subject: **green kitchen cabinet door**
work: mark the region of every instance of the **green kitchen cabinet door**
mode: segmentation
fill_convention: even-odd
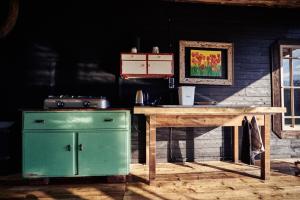
[[[79,133],[78,140],[78,170],[80,176],[93,176],[116,175],[125,175],[129,173],[129,144],[128,131],[114,130],[106,130],[100,131],[99,131]]]
[[[71,132],[46,132],[32,131],[30,132],[23,132],[23,176],[28,178],[33,177],[43,177],[66,176],[74,176],[76,172],[75,153],[75,134]]]

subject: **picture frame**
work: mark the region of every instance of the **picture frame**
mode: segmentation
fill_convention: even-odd
[[[197,41],[193,41],[179,40],[179,53],[180,65],[179,82],[185,84],[194,84],[217,85],[233,85],[233,43],[213,42]]]

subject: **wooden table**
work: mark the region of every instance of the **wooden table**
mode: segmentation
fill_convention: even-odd
[[[264,181],[270,178],[270,148],[271,116],[272,114],[286,112],[286,109],[282,107],[258,107],[224,106],[207,105],[205,106],[169,106],[165,105],[160,107],[134,107],[134,114],[142,114],[146,116],[146,163],[149,167],[149,183],[155,179],[156,173],[156,128],[163,127],[200,127],[223,126],[233,126],[233,161],[237,164],[239,155],[238,148],[238,127],[241,126],[244,116],[247,116],[249,120],[250,118],[255,115],[257,119],[259,126],[261,126],[262,138],[265,150],[261,157],[261,177]]]

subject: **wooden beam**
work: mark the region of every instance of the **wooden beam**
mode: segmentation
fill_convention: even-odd
[[[239,128],[238,126],[234,126],[233,129],[233,146],[232,144],[233,150],[233,161],[234,163],[238,163],[239,159]]]
[[[266,152],[262,153],[261,162],[261,178],[264,180],[269,180],[270,178],[270,133],[271,129],[270,126],[270,122],[271,118],[270,115],[265,115],[265,124],[266,125],[262,126],[262,138],[265,151]]]
[[[147,116],[146,119],[146,165],[149,166],[149,148],[150,142],[149,144],[150,134],[150,116]]]
[[[299,8],[300,6],[300,0],[164,0],[167,1],[182,3],[196,3],[207,4],[224,5],[228,5],[245,6],[249,6],[268,7],[278,7],[295,8]]]
[[[279,44],[275,44],[272,48],[272,106],[277,107],[281,107],[281,97],[282,93],[281,88],[281,81],[280,76],[281,72],[282,60],[281,62],[282,52],[282,45],[280,48]],[[279,138],[283,138],[282,129],[282,113],[278,113],[274,115],[273,116],[272,125],[273,131]]]
[[[195,115],[181,115],[177,116],[173,115],[158,115],[156,118],[156,127],[192,127],[219,126],[242,126],[242,120],[243,120],[245,116],[249,119],[251,119],[253,115],[238,115],[240,116],[230,115],[214,116],[208,115],[210,116],[201,115],[203,116]],[[259,126],[263,126],[264,124],[264,116],[262,115],[256,115],[258,124]]]
[[[280,107],[257,107],[231,106],[198,106],[188,107],[177,105],[171,105],[170,107],[166,107],[163,104],[162,107],[140,106],[138,106],[134,107],[134,114],[139,114],[150,115],[154,114],[159,115],[249,115],[270,114],[286,112],[286,108]]]
[[[147,127],[149,132],[149,146],[146,148],[149,148],[148,152],[149,159],[148,157],[149,169],[149,183],[150,185],[151,181],[155,180],[156,172],[156,116],[154,115],[152,115],[146,119],[150,120],[147,122],[149,123]]]

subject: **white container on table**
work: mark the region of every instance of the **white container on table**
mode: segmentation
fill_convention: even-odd
[[[178,88],[179,104],[182,105],[194,105],[194,98],[195,90],[195,86],[182,86]]]

